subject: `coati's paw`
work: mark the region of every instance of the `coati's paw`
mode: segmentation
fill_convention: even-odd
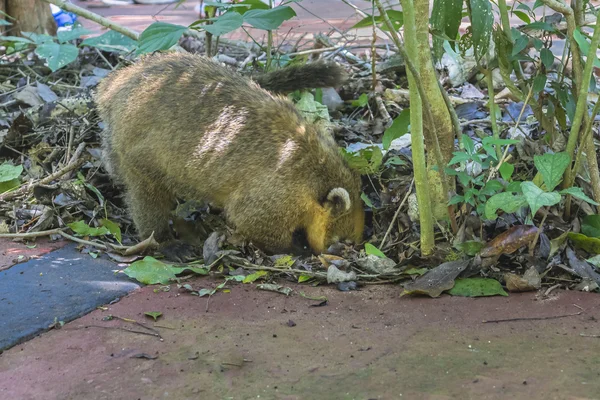
[[[159,251],[170,261],[182,263],[193,261],[202,258],[202,249],[184,242],[175,240],[165,243],[160,246]]]

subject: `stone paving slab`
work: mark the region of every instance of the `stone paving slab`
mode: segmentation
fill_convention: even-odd
[[[138,284],[134,283],[124,276],[114,274],[115,264],[107,260],[95,259],[76,250],[74,245],[68,245],[61,249],[13,266],[0,272],[0,351],[30,338],[48,329],[55,320],[68,322],[90,312],[100,305],[111,302],[138,288]]]
[[[475,399],[600,399],[600,339],[593,335],[600,335],[600,297],[596,294],[556,291],[547,299],[538,298],[537,293],[513,294],[507,297],[469,299],[445,296],[439,299],[398,297],[399,286],[366,287],[361,291],[342,293],[331,287],[315,287],[279,282],[311,296],[327,296],[330,302],[324,307],[310,307],[316,303],[296,295],[290,297],[257,290],[255,285],[232,284],[230,293],[218,293],[209,300],[181,292],[173,284],[169,292],[155,292],[156,287],[145,287],[127,296],[106,311],[96,310],[84,317],[0,354],[0,399],[143,399],[311,399]],[[140,326],[120,320],[105,321],[107,315],[129,318],[155,328],[163,339],[132,331],[144,331]],[[221,281],[204,278],[188,281],[194,288],[213,287]],[[155,323],[143,316],[146,311],[160,311],[164,315]],[[486,319],[525,318],[521,320],[489,323]]]

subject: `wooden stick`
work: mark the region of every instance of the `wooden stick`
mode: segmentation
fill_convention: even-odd
[[[43,0],[46,2],[55,5],[64,10],[90,20],[124,35],[134,40],[139,40],[140,33],[115,23],[107,18],[101,16],[86,9],[67,2],[64,0]]]

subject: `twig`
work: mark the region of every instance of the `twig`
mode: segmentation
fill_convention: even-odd
[[[25,239],[41,237],[46,236],[50,236],[56,234],[60,234],[64,228],[58,228],[49,230],[36,232],[18,233],[10,233],[0,234],[0,238],[6,238]]]
[[[48,3],[53,4],[66,11],[71,12],[77,15],[90,20],[124,35],[134,40],[139,40],[139,33],[130,29],[115,23],[107,18],[101,16],[86,9],[67,2],[64,0],[43,0]]]
[[[5,193],[0,196],[0,202],[15,198],[26,193],[32,189],[36,185],[44,185],[48,184],[59,177],[79,167],[83,164],[83,160],[78,160],[76,163],[67,165],[67,166],[60,170],[36,182],[25,185],[14,191]]]
[[[381,115],[384,120],[384,126],[387,126],[392,120],[392,119],[386,108],[384,103],[379,95],[375,95],[374,97],[379,111]],[[376,78],[374,78],[374,84],[376,84]]]
[[[146,335],[156,337],[162,340],[162,338],[159,334],[151,332],[140,331],[127,328],[123,327],[114,327],[110,326],[94,325],[87,325],[82,327],[83,329],[92,328],[112,329],[117,330],[121,330],[132,333]]]
[[[82,244],[96,247],[100,249],[105,251],[109,250],[108,246],[107,246],[103,244],[86,240],[75,237],[66,233],[61,230],[61,231],[57,232],[62,236],[72,241]]]
[[[507,319],[487,320],[483,320],[482,323],[496,323],[505,322],[522,321],[545,320],[559,319],[562,318],[580,315],[584,312],[580,311],[576,313],[574,313],[561,315],[541,317],[533,317],[511,318]]]
[[[401,209],[412,191],[412,189],[414,182],[414,176],[407,191],[403,199],[399,205],[386,232],[381,242],[379,248],[383,248],[387,238],[389,235],[393,227]]]
[[[599,338],[600,338],[600,335],[594,335],[584,334],[580,334],[581,337]]]
[[[531,242],[529,252],[529,254],[532,258],[534,254],[534,249],[536,245],[543,228],[544,223],[548,214],[544,214],[537,231],[533,241]]]

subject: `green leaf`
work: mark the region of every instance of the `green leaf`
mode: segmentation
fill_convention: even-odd
[[[383,30],[386,31],[388,30],[387,25],[384,25],[384,20],[379,16],[375,16],[367,15],[367,16],[354,25],[349,29],[354,29],[368,27],[372,26],[374,22],[378,26]],[[403,24],[403,11],[391,10],[391,9],[386,11],[386,13],[395,30],[399,30]]]
[[[488,0],[469,0],[471,7],[471,18],[472,38],[475,55],[477,60],[480,60],[486,54],[489,47],[492,32],[493,28],[494,18],[491,7],[491,2]]]
[[[54,40],[55,39],[51,36],[46,34],[40,34],[32,32],[21,32],[22,35],[27,38],[31,40],[35,43],[39,45],[45,43],[53,42]]]
[[[577,28],[574,32],[574,37],[583,55],[587,55],[589,51],[590,45],[590,41],[589,43],[586,37],[586,36],[581,33],[580,28]],[[597,56],[596,58],[595,56],[594,62],[594,66],[600,68],[600,61]]]
[[[385,130],[382,140],[383,148],[387,150],[391,144],[392,141],[408,133],[408,129],[410,124],[410,108],[405,108],[393,121],[391,126]]]
[[[7,181],[1,182],[0,183],[0,193],[4,193],[12,190],[20,186],[20,182],[19,179],[15,179]]]
[[[83,221],[81,220],[68,224],[67,225],[77,234],[83,236],[101,236],[109,234],[110,232],[108,228],[103,226],[98,228],[94,227],[91,227]]]
[[[112,30],[109,31],[99,36],[85,39],[81,44],[81,46],[86,46],[98,48],[100,50],[110,52],[118,52],[127,53],[133,51],[137,46],[137,41],[134,40],[122,34]]]
[[[430,22],[432,30],[444,33],[446,37],[453,39],[457,37],[462,18],[463,0],[434,0],[432,8]],[[443,53],[443,39],[434,34],[433,39],[433,51],[436,59],[440,59]]]
[[[600,215],[595,214],[593,215],[589,215],[584,217],[581,224],[581,230],[584,235],[595,238],[600,238]]]
[[[570,163],[569,155],[565,152],[558,153],[547,153],[541,156],[534,156],[534,164],[543,177],[544,183],[548,191],[552,191],[561,182],[563,174]]]
[[[467,154],[466,152],[458,151],[457,152],[453,152],[453,158],[449,161],[448,165],[452,165],[462,163],[460,162],[468,161],[472,159],[471,155]]]
[[[531,214],[534,216],[541,207],[548,206],[552,206],[559,203],[561,199],[560,193],[554,192],[545,192],[537,186],[532,182],[527,181],[521,183],[521,187],[526,200],[529,205],[531,209]]]
[[[362,174],[372,174],[377,172],[382,163],[383,155],[379,146],[370,146],[370,147],[362,149],[356,153],[349,152],[341,148],[341,152],[350,167],[350,168],[358,170]]]
[[[145,29],[140,36],[137,54],[150,53],[156,51],[169,49],[176,44],[187,29],[187,27],[181,25],[177,25],[161,22],[155,22]]]
[[[540,52],[540,58],[542,62],[546,69],[550,69],[552,66],[554,62],[554,56],[552,52],[548,49],[547,48],[543,48]]]
[[[506,181],[510,181],[511,178],[515,168],[514,165],[507,162],[503,162],[499,169],[499,170],[501,177]]]
[[[555,32],[556,30],[552,25],[546,22],[542,21],[537,21],[531,23],[527,25],[522,28],[523,31],[540,30],[551,32]]]
[[[453,296],[472,297],[493,296],[497,295],[508,296],[508,295],[497,280],[488,278],[464,278],[462,279],[457,279],[453,288],[447,292]]]
[[[373,209],[374,207],[372,202],[367,195],[363,192],[362,194],[361,192],[361,198],[363,201],[368,207]]]
[[[287,268],[291,268],[295,262],[294,258],[290,255],[286,255],[276,259],[274,263],[274,266],[280,268],[284,267]]]
[[[171,266],[147,255],[143,260],[136,261],[123,271],[127,276],[136,280],[144,284],[167,284],[176,277]]]
[[[0,183],[5,182],[12,181],[19,178],[19,177],[23,171],[23,165],[13,165],[6,163],[0,165]]]
[[[264,276],[268,275],[268,272],[266,271],[260,270],[248,275],[244,278],[242,282],[245,283],[251,283]]]
[[[496,210],[502,210],[507,213],[512,213],[527,205],[526,199],[522,196],[518,195],[514,195],[509,192],[504,192],[496,194],[488,199],[485,205],[485,218],[489,220],[496,219],[497,217]]]
[[[162,312],[154,311],[150,312],[144,312],[144,316],[145,315],[149,317],[154,319],[154,321],[157,321],[158,318],[162,316]]]
[[[215,36],[220,36],[226,34],[235,30],[242,26],[244,21],[244,17],[239,13],[232,11],[230,11],[216,18],[212,24],[206,24],[202,26],[203,29]]]
[[[471,155],[475,153],[475,145],[473,139],[469,136],[463,133],[462,138],[462,143],[466,152]]]
[[[251,10],[244,13],[243,18],[244,22],[256,28],[266,30],[275,30],[285,21],[297,16],[295,12],[290,6],[280,6],[266,10]]]
[[[13,24],[3,19],[0,19],[0,26],[9,26]]]
[[[254,9],[270,9],[269,5],[260,0],[245,0],[235,4],[230,4],[228,5],[234,9],[237,13],[243,14],[248,11]],[[223,6],[227,4],[222,3],[215,3]]]
[[[481,249],[485,246],[485,243],[479,242],[481,241],[477,241],[471,240],[473,241],[466,241],[462,243],[460,243],[455,246],[458,250],[463,252],[467,255],[470,256],[474,256],[479,253]]]
[[[46,59],[49,68],[54,72],[76,60],[79,54],[79,50],[75,45],[69,44],[60,44],[53,42],[47,42],[38,46],[35,51],[37,55],[45,59]]]
[[[538,75],[534,78],[533,83],[533,93],[537,94],[538,93],[544,90],[546,83],[547,79],[546,75]]]
[[[529,40],[527,36],[522,34],[520,31],[514,28],[511,28],[512,35],[514,40],[514,43],[511,55],[512,56],[514,57],[527,47]]]
[[[513,11],[514,16],[515,15],[524,22],[524,23],[529,24],[531,21],[530,17],[525,12],[521,11]]]
[[[580,187],[571,187],[560,191],[560,194],[566,195],[570,195],[577,198],[585,201],[593,205],[599,205],[597,202],[587,196]]]
[[[70,30],[62,30],[57,32],[57,38],[60,43],[65,43],[79,38],[83,35],[91,33],[91,31],[82,27],[78,27]]]
[[[504,186],[497,180],[489,180],[480,191],[480,193],[484,195],[491,196],[496,194],[504,189]]]
[[[368,96],[366,93],[362,93],[357,100],[353,100],[352,102],[352,106],[355,107],[363,107],[367,105],[368,103]]]
[[[102,219],[101,221],[100,219],[101,226],[106,227],[108,230],[115,238],[120,244],[122,239],[121,230],[119,226],[119,225],[112,221],[107,219]]]
[[[30,39],[22,37],[12,36],[0,36],[0,43],[10,42],[13,43],[21,43],[34,44],[34,42]]]
[[[171,266],[171,269],[175,275],[178,275],[188,270],[196,274],[201,275],[207,275],[209,272],[208,268],[202,267],[187,266],[179,267]]]
[[[388,158],[385,163],[385,166],[389,167],[390,166],[397,166],[404,165],[407,163],[398,156],[393,156],[389,158]]]
[[[600,254],[600,239],[591,237],[586,237],[588,236],[579,233],[569,232],[567,236],[571,241],[575,247],[580,248],[588,252],[588,253],[596,255]]]
[[[385,258],[386,258],[385,254],[378,249],[378,248],[373,245],[369,243],[366,243],[365,246],[365,253],[368,255],[374,255],[378,257]]]
[[[313,277],[308,275],[300,275],[298,279],[298,283],[302,283],[310,280],[314,278]]]

